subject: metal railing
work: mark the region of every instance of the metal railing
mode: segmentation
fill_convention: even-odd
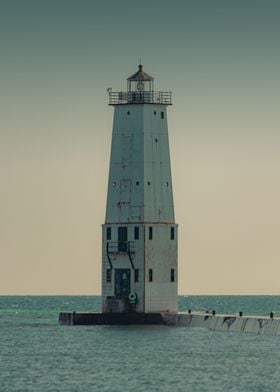
[[[157,104],[172,105],[172,93],[167,91],[149,91],[121,92],[117,92],[109,91],[109,105],[132,104],[143,104],[141,103]]]
[[[135,245],[134,241],[108,241],[107,244],[108,250],[108,254],[127,253],[135,253]]]

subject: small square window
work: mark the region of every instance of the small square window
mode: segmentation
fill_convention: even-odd
[[[149,227],[149,240],[152,240],[153,238],[153,227]]]
[[[154,112],[153,112],[155,116],[157,113],[155,110]]]
[[[108,241],[112,240],[111,239],[111,234],[112,232],[111,227],[107,227],[107,228],[106,232],[107,230],[106,236]]]
[[[161,119],[164,119],[164,112],[161,112]]]
[[[149,269],[149,282],[152,282],[153,280],[153,270],[151,269]]]
[[[175,280],[175,269],[171,269],[170,274],[170,278],[171,282],[174,282]]]
[[[150,186],[151,182],[150,184],[150,181],[147,181],[147,185]]]
[[[127,115],[130,115],[130,111],[127,111]]]
[[[106,281],[107,283],[111,283],[112,273],[111,269],[106,269]]]
[[[139,181],[136,181],[136,186],[139,186]]]
[[[172,227],[170,229],[170,236],[171,240],[174,240],[175,238],[175,229],[176,228]]]
[[[139,240],[139,227],[137,226],[135,227],[134,228],[134,238],[135,240]]]
[[[134,272],[134,282],[139,282],[139,269],[135,269]]]

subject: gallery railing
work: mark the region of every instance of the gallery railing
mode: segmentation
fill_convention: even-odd
[[[109,105],[132,104],[148,103],[149,104],[157,104],[172,105],[172,93],[163,91],[149,91],[121,92],[117,92],[109,91]]]

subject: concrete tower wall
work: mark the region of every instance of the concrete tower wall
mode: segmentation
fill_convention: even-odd
[[[168,134],[167,123],[166,106],[153,104],[145,105],[119,105],[115,107],[108,188],[106,214],[105,223],[136,222],[174,222],[174,212],[170,163]]]

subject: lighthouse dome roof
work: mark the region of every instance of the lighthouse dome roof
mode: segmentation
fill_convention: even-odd
[[[154,79],[153,77],[143,71],[143,67],[140,63],[138,71],[132,75],[128,78],[126,79],[129,81],[153,81]]]

